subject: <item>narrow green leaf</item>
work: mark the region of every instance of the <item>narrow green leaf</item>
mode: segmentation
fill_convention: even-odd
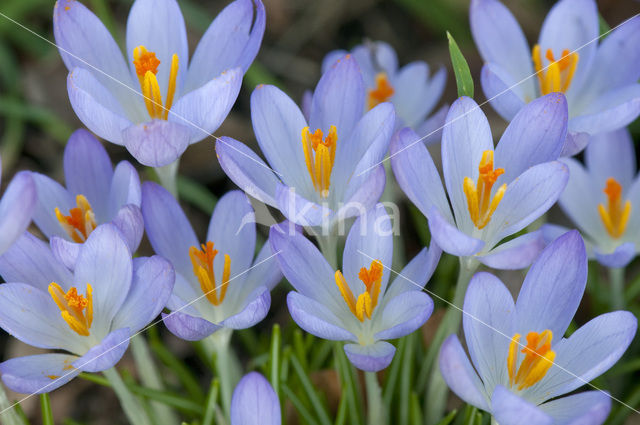
[[[292,365],[295,373],[302,384],[303,388],[311,403],[315,411],[315,415],[319,420],[321,425],[332,425],[326,409],[314,388],[312,383],[309,378],[309,376],[301,364],[297,356],[293,355],[290,359]]]
[[[177,181],[177,187],[180,198],[192,204],[198,208],[203,212],[209,215],[213,212],[218,199],[205,187],[195,181],[184,176],[178,176]]]
[[[270,356],[270,381],[273,388],[277,396],[279,396],[280,358],[281,334],[280,328],[279,324],[274,324],[272,331],[271,339]]]
[[[410,421],[411,425],[422,425],[423,419],[423,415],[421,410],[420,403],[418,395],[413,391],[410,396]]]
[[[442,419],[437,425],[448,425],[452,423],[458,413],[457,410],[453,410]]]
[[[319,425],[315,418],[311,413],[304,405],[294,392],[285,384],[283,383],[282,388],[281,386],[282,391],[287,398],[294,406],[300,415],[306,422],[309,425]]]
[[[467,62],[454,39],[448,31],[447,36],[449,43],[449,50],[453,69],[455,74],[458,96],[467,96],[473,99],[474,93],[474,88],[472,76]]]
[[[402,362],[404,358],[404,353],[406,349],[407,342],[407,338],[401,338],[398,344],[397,350],[390,367],[385,383],[383,391],[383,399],[387,412],[391,413],[393,397],[396,392],[396,386],[399,379]]]
[[[214,421],[214,415],[217,409],[217,398],[219,390],[219,381],[217,378],[212,380],[209,393],[207,400],[204,418],[203,417],[202,425],[213,425]]]
[[[612,29],[600,13],[599,16],[599,35],[602,36]]]
[[[399,405],[399,423],[405,424],[409,422],[410,398],[411,387],[414,367],[413,358],[414,346],[415,333],[405,337],[407,340],[407,344],[404,352],[402,370],[400,380],[400,396],[399,400],[401,401]]]
[[[347,359],[341,342],[334,342],[334,356],[343,391],[343,398],[348,397],[348,402],[349,424],[358,424],[362,423],[363,414],[361,410],[363,404],[359,398],[355,374],[351,372],[353,368]]]
[[[53,415],[51,408],[50,398],[48,393],[40,394],[40,403],[42,415],[42,425],[55,425]]]

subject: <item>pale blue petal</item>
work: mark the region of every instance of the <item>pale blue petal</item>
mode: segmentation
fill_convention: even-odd
[[[579,233],[573,230],[560,237],[550,244],[543,251],[528,271],[519,294],[516,306],[518,313],[518,332],[525,334],[530,331],[541,332],[547,329],[552,331],[554,340],[561,338],[566,330],[580,304],[585,288],[587,276],[587,258],[584,243]]]
[[[280,402],[276,393],[269,383],[263,376],[256,372],[251,372],[242,378],[235,388],[231,400],[231,425],[281,425],[281,417]]]
[[[133,275],[131,287],[124,302],[113,319],[112,328],[129,328],[132,334],[139,331],[157,317],[165,306],[172,292],[175,280],[175,274],[173,268],[169,262],[160,256],[138,257],[133,260]]]
[[[122,161],[116,165],[109,192],[109,217],[114,217],[120,210],[124,206],[128,204],[139,206],[141,205],[141,188],[139,175],[134,167],[127,161]]]
[[[128,346],[131,335],[128,328],[121,328],[110,333],[97,345],[93,347],[82,356],[75,361],[72,366],[80,370],[90,372],[99,372],[111,368],[117,364],[124,354]]]
[[[58,236],[70,239],[66,232],[62,227],[56,217],[55,208],[59,208],[60,212],[64,215],[68,215],[71,208],[76,207],[76,203],[74,198],[62,185],[45,175],[38,173],[30,173],[36,188],[38,198],[33,217],[34,222],[46,237]]]
[[[481,70],[481,85],[484,93],[490,104],[493,108],[501,117],[507,121],[511,121],[516,114],[526,103],[525,99],[530,99],[536,97],[535,93],[527,93],[526,95],[522,93],[523,86],[502,68],[497,63],[486,63]]]
[[[343,204],[339,209],[337,213],[338,220],[342,220],[347,218],[361,215],[372,208],[376,204],[383,194],[386,183],[386,174],[384,164],[380,164],[368,171],[360,175],[353,178],[346,189]]]
[[[144,227],[143,218],[140,207],[130,204],[121,208],[113,219],[112,224],[120,231],[121,235],[132,253],[136,251],[142,239],[144,232]]]
[[[153,121],[129,126],[122,131],[122,139],[127,149],[141,164],[152,167],[161,167],[170,164],[179,158],[186,149],[190,141],[191,127],[177,122],[154,119]]]
[[[456,395],[466,402],[470,404],[486,411],[490,410],[485,393],[483,384],[470,362],[457,336],[451,334],[442,344],[439,356],[439,365],[442,376],[449,387]]]
[[[220,323],[226,328],[237,329],[245,329],[250,327],[263,320],[267,315],[271,301],[269,289],[264,286],[259,286],[248,296],[241,311],[227,318]],[[236,282],[232,282],[229,284],[233,284]]]
[[[374,338],[378,340],[383,340],[400,338],[413,332],[422,326],[430,318],[434,305],[433,300],[424,292],[417,290],[413,290],[404,292],[388,301],[381,312],[377,313],[380,322],[375,325],[378,331],[374,334]]]
[[[505,130],[495,150],[495,168],[503,168],[505,172],[501,178],[501,182],[511,182],[532,166],[557,159],[561,153],[566,135],[567,127],[568,112],[566,99],[562,93],[552,93],[530,102],[519,111]]]
[[[263,202],[272,206],[276,206],[275,195],[276,189],[279,179],[265,162],[248,147],[244,144],[236,140],[229,137],[222,137],[217,139],[215,147],[218,160],[223,170],[231,180],[249,195]]]
[[[328,71],[324,73],[314,91],[310,114],[310,130],[320,129],[326,134],[332,125],[336,125],[338,140],[349,140],[353,129],[362,116],[364,108],[364,100],[365,96],[364,83],[360,70],[355,58],[347,56],[334,63]]]
[[[443,172],[446,186],[451,202],[458,227],[465,233],[472,233],[474,226],[469,215],[466,197],[463,190],[463,182],[466,176],[476,181],[479,173],[478,167],[484,151],[493,150],[493,144],[490,127],[487,118],[477,104],[471,99],[467,97],[462,97],[454,102],[449,111],[443,132],[442,151]]]
[[[599,425],[605,422],[611,409],[612,402],[611,397],[608,393],[601,391],[588,391],[557,399],[540,405],[540,409],[552,417],[555,425]]]
[[[543,411],[539,407],[516,395],[509,390],[502,386],[497,386],[494,391],[491,397],[491,412],[495,420],[501,425],[553,425],[553,418]]]
[[[171,333],[180,338],[189,341],[198,341],[205,338],[222,327],[201,318],[196,317],[180,312],[175,311],[168,314],[162,313],[163,321]]]
[[[210,136],[217,130],[229,113],[238,96],[242,82],[242,72],[240,68],[233,68],[223,73],[178,99],[169,112],[168,116],[169,122],[175,122],[190,128],[189,144],[191,144],[202,140]]]
[[[432,207],[428,215],[428,219],[429,229],[435,241],[445,252],[458,256],[470,256],[479,252],[484,247],[485,242],[470,236],[460,230],[446,220],[439,212],[436,207]]]
[[[432,116],[428,118],[415,129],[417,134],[427,146],[441,141],[442,137],[442,131],[449,108],[449,105],[442,105]]]
[[[303,329],[307,332],[324,339],[342,341],[344,340],[357,341],[357,338],[349,331],[344,328],[345,325],[340,320],[328,307],[313,299],[292,290],[287,297],[287,304],[291,315],[294,321]]]
[[[347,344],[343,348],[351,363],[358,369],[369,372],[377,372],[386,368],[391,362],[395,353],[395,347],[390,343],[383,341],[379,341],[371,345]]]
[[[142,187],[142,210],[147,236],[155,252],[167,259],[172,263],[177,273],[187,276],[193,275],[193,267],[189,255],[189,248],[193,246],[199,247],[198,240],[186,216],[175,199],[166,189],[155,183],[145,182]]]
[[[389,297],[392,299],[396,296],[404,292],[423,288],[430,279],[439,261],[442,251],[433,239],[428,249],[425,247],[411,260],[395,278],[385,293],[385,298]]]
[[[4,253],[25,231],[29,225],[38,203],[37,189],[30,172],[19,172],[14,177],[8,186],[0,201],[0,243],[0,254]]]
[[[587,145],[591,137],[588,133],[584,132],[576,131],[568,131],[567,135],[560,157],[570,157],[576,155],[582,151]]]
[[[614,251],[610,253],[603,253],[596,247],[594,250],[595,256],[598,262],[603,265],[610,268],[621,268],[625,267],[635,258],[637,250],[636,248],[636,244],[632,242],[626,242],[616,247]]]
[[[70,137],[64,150],[64,169],[66,186],[71,195],[84,195],[90,203],[98,222],[104,222],[109,220],[108,198],[104,195],[109,192],[113,175],[113,168],[106,150],[92,134],[83,129],[78,129]]]
[[[293,187],[286,186],[278,182],[276,189],[276,200],[278,208],[287,219],[302,226],[318,226],[330,223],[335,213],[330,209],[324,205],[318,204],[305,198]]]
[[[640,114],[640,84],[633,84],[608,91],[600,97],[592,101],[586,110],[582,112],[580,116],[572,117],[569,122],[569,130],[575,132],[583,132],[591,134],[613,131],[626,126],[636,119]]]
[[[630,187],[636,175],[636,156],[632,138],[629,131],[625,128],[612,132],[593,135],[585,152],[585,162],[593,181],[602,186],[600,189],[604,189],[607,178],[613,177],[623,187],[623,191]]]
[[[50,248],[55,258],[71,271],[74,269],[82,244],[68,241],[65,239],[56,236],[50,237]]]
[[[322,61],[321,70],[322,74],[326,73],[333,64],[339,59],[343,57],[349,53],[348,51],[339,49],[337,50],[333,50],[326,54]],[[359,63],[360,68],[363,69],[363,64]]]
[[[71,365],[78,357],[66,354],[49,353],[15,358],[0,363],[0,371],[4,384],[12,391],[23,394],[40,394],[49,392],[65,384],[74,378],[80,373],[80,369],[75,369]]]
[[[526,268],[535,260],[546,245],[541,231],[534,231],[520,236],[500,245],[496,248],[491,250],[487,255],[476,257],[479,261],[488,266],[495,269],[510,270],[514,270]]]

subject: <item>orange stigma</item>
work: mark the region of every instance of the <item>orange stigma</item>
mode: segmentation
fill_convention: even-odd
[[[563,50],[560,59],[556,60],[551,49],[547,49],[545,57],[550,63],[543,71],[543,60],[540,46],[536,44],[532,51],[532,57],[536,73],[540,84],[540,88],[543,96],[552,92],[561,92],[565,93],[570,87],[578,63],[579,57],[578,52],[569,53],[568,49]]]
[[[631,210],[631,202],[628,200],[622,203],[622,186],[612,176],[606,180],[606,185],[603,191],[608,197],[607,206],[601,203],[597,206],[600,216],[605,228],[610,236],[615,239],[619,238],[624,234]]]
[[[230,264],[231,260],[229,255],[225,254],[224,266],[222,280],[222,284],[216,288],[216,281],[214,271],[214,260],[219,251],[214,248],[214,243],[210,241],[201,245],[201,250],[194,246],[190,247],[189,254],[193,267],[194,274],[198,279],[203,292],[212,305],[218,306],[224,301],[230,277]]]
[[[302,128],[302,144],[306,165],[315,189],[325,199],[329,193],[330,181],[331,173],[334,165],[337,142],[337,136],[336,127],[332,125],[325,139],[321,129],[317,129],[314,133],[309,132],[309,127]]]
[[[368,89],[368,94],[367,105],[369,110],[372,109],[379,104],[388,101],[393,95],[395,91],[391,84],[389,83],[387,75],[385,72],[381,72],[376,75],[375,79],[376,83],[376,87],[372,89]]]
[[[360,322],[364,322],[365,318],[371,319],[372,313],[377,305],[381,287],[381,281],[383,273],[383,268],[382,264],[378,259],[371,262],[369,269],[362,267],[358,276],[360,280],[364,283],[366,290],[362,293],[356,299],[354,295],[340,270],[335,271],[335,281],[341,293],[351,312],[357,317]]]
[[[51,282],[48,288],[48,291],[60,310],[62,317],[73,331],[82,336],[89,336],[89,330],[91,326],[93,317],[92,289],[91,285],[87,284],[86,297],[78,294],[76,288],[72,287],[65,293],[57,283]]]
[[[73,241],[77,243],[83,243],[97,226],[95,216],[87,199],[82,195],[76,195],[76,201],[77,207],[70,209],[68,216],[63,215],[57,206],[55,212],[56,217],[62,227]]]
[[[478,229],[484,228],[489,222],[492,216],[503,197],[507,187],[506,183],[500,186],[492,199],[491,192],[494,184],[500,175],[504,174],[504,169],[500,168],[494,169],[493,155],[494,151],[488,150],[483,152],[481,160],[479,164],[479,176],[476,185],[470,177],[465,177],[463,184],[463,189],[467,199],[468,208],[471,219]]]
[[[150,117],[153,119],[160,119],[167,120],[168,114],[171,108],[176,88],[176,82],[179,62],[177,54],[173,54],[171,64],[166,101],[163,105],[162,97],[156,76],[160,62],[157,58],[154,52],[149,51],[143,46],[137,46],[133,52],[133,61],[139,81],[145,104]]]
[[[517,364],[519,355],[518,353],[519,343],[521,336],[516,333],[512,339],[509,348],[507,363],[510,387],[516,386],[518,391],[531,387],[542,379],[546,374],[552,365],[555,358],[555,352],[551,350],[552,333],[550,330],[546,330],[541,333],[531,332],[527,333],[527,346],[519,351],[525,355],[518,368]]]

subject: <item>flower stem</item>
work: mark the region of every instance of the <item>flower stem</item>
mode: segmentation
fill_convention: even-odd
[[[0,423],[8,425],[23,425],[27,424],[27,421],[22,419],[17,410],[20,407],[19,402],[12,403],[8,398],[3,385],[0,384]]]
[[[154,168],[161,185],[171,193],[176,199],[178,198],[177,179],[177,174],[179,163],[179,159],[170,164],[162,167]]]
[[[117,370],[114,368],[110,368],[102,372],[110,383],[115,392],[126,415],[129,421],[133,425],[151,425],[151,422],[144,410],[132,393],[128,389]]]
[[[232,333],[232,329],[223,328],[213,334],[204,340],[205,346],[210,355],[215,357],[215,370],[220,383],[220,387],[221,405],[228,423],[230,419],[230,413],[231,399],[234,388],[240,378],[241,370],[232,350],[230,344]]]
[[[367,399],[367,405],[368,425],[382,425],[386,423],[386,413],[384,409],[384,404],[382,400],[382,395],[381,388],[378,381],[377,374],[374,372],[365,372],[365,379]]]
[[[328,234],[324,234],[318,233],[313,230],[309,228],[310,233],[313,234],[318,242],[320,250],[327,261],[335,271],[338,269],[337,251],[338,247],[338,235],[331,229]]]
[[[475,259],[468,258],[460,258],[460,267],[453,302],[449,306],[427,352],[427,359],[430,370],[430,377],[425,397],[425,403],[426,407],[425,412],[427,425],[433,424],[437,423],[444,413],[448,393],[447,388],[438,366],[438,358],[441,345],[445,338],[458,332],[462,317],[462,310],[464,299],[469,282],[472,276],[479,264]]]
[[[623,309],[625,305],[624,292],[624,276],[625,268],[608,268],[609,275],[609,279],[611,286],[611,306],[613,310],[619,310]]]

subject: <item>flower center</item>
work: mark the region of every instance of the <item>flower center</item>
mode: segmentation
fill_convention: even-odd
[[[77,243],[83,243],[97,226],[94,213],[88,200],[82,195],[76,195],[76,201],[77,207],[70,209],[68,216],[63,215],[57,206],[55,212],[56,217],[62,227],[73,241]]]
[[[325,139],[321,129],[317,129],[314,133],[309,132],[309,127],[302,128],[302,142],[306,165],[315,189],[324,199],[329,195],[330,178],[335,159],[337,139],[336,127],[332,125]]]
[[[190,247],[189,254],[193,267],[194,274],[198,279],[203,292],[211,304],[217,306],[221,304],[225,298],[230,276],[230,257],[226,253],[225,256],[222,283],[219,287],[216,287],[214,268],[214,260],[219,251],[214,248],[214,243],[210,241],[201,245],[201,250],[194,246]]]
[[[607,231],[611,237],[615,239],[620,237],[624,234],[631,210],[631,202],[628,200],[622,203],[622,186],[612,176],[606,180],[606,185],[603,191],[608,197],[607,206],[601,203],[597,206],[602,221]]]
[[[504,173],[504,169],[500,168],[494,169],[493,155],[494,151],[488,150],[483,152],[481,160],[478,167],[479,171],[479,176],[476,185],[470,177],[465,177],[463,184],[463,189],[467,199],[468,208],[471,219],[478,229],[484,228],[489,222],[492,216],[504,195],[507,187],[506,183],[501,185],[493,197],[491,197],[491,190],[498,177]]]
[[[547,49],[545,58],[550,62],[545,71],[543,68],[543,61],[541,49],[539,45],[535,45],[532,51],[532,57],[539,82],[542,95],[548,94],[552,92],[566,92],[570,86],[579,60],[579,56],[577,52],[569,53],[569,49],[564,49],[560,59],[556,60],[551,49]]]
[[[385,72],[381,72],[376,75],[375,79],[376,85],[374,89],[368,89],[368,96],[367,100],[368,110],[372,109],[379,104],[388,101],[393,95],[395,91],[391,84],[389,83],[387,75]]]
[[[518,391],[531,387],[542,379],[546,374],[552,365],[555,358],[555,352],[551,350],[552,333],[550,330],[546,330],[541,333],[531,332],[527,333],[527,345],[520,352],[526,354],[518,367],[519,352],[518,348],[521,335],[516,333],[511,340],[507,360],[507,364],[510,386],[512,389],[515,385]]]
[[[87,284],[86,293],[86,297],[77,293],[77,289],[73,286],[65,293],[57,283],[51,282],[48,288],[48,291],[60,310],[62,317],[73,331],[82,336],[89,336],[89,330],[91,326],[93,317],[92,288],[90,284]]]
[[[341,293],[351,312],[357,317],[360,322],[364,322],[365,318],[371,319],[372,313],[377,305],[381,287],[381,280],[383,272],[383,268],[382,264],[378,259],[371,262],[369,269],[362,267],[358,275],[360,280],[364,283],[366,290],[358,296],[357,301],[354,295],[340,270],[335,271],[335,281]]]
[[[176,82],[179,62],[177,54],[173,54],[171,64],[166,101],[163,106],[162,96],[156,76],[160,62],[156,57],[155,53],[149,51],[143,46],[137,46],[133,52],[134,59],[133,61],[139,81],[145,104],[150,117],[153,119],[160,119],[167,120],[168,114],[171,108],[176,88]]]

